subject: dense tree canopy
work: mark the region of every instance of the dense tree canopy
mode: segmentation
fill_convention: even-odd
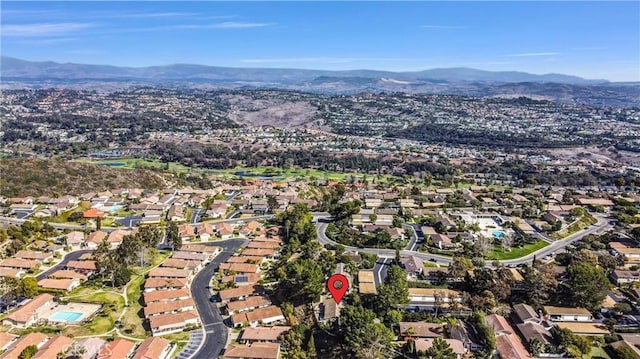
[[[588,263],[573,263],[567,267],[568,274],[568,278],[564,285],[567,291],[570,295],[570,301],[572,305],[584,307],[592,311],[600,308],[609,288],[610,284],[602,268],[598,266]]]

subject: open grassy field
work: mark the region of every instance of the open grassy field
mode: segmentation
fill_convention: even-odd
[[[143,325],[144,319],[143,309],[141,296],[143,292],[141,288],[145,280],[145,276],[138,276],[132,280],[127,288],[128,307],[125,308],[126,312],[122,318],[122,328],[121,330],[125,335],[142,339],[148,336],[147,332]]]
[[[509,251],[505,252],[501,246],[495,245],[491,250],[486,253],[487,258],[490,259],[504,260],[520,258],[540,249],[542,249],[550,243],[540,240],[539,240],[531,244],[527,244],[522,247],[511,248]]]
[[[125,308],[125,313],[122,318],[122,331],[125,335],[142,339],[149,336],[144,325],[144,318],[142,298],[142,287],[144,283],[146,273],[152,268],[158,265],[171,255],[169,251],[154,251],[154,255],[152,263],[146,267],[135,267],[131,268],[134,274],[127,288],[126,294],[128,303],[128,307]]]
[[[238,167],[230,169],[194,169],[175,162],[168,163],[155,160],[150,160],[135,158],[96,160],[84,158],[77,161],[103,165],[114,168],[126,169],[141,168],[148,168],[161,169],[173,172],[184,173],[192,171],[205,172],[209,174],[227,178],[236,178],[243,177],[247,179],[258,177],[268,176],[274,180],[285,180],[295,178],[311,178],[331,180],[344,181],[350,178],[357,178],[361,179],[365,177],[370,181],[374,180],[384,182],[389,182],[395,178],[400,178],[392,175],[386,175],[378,176],[352,172],[341,172],[323,171],[315,169],[297,168],[282,169],[273,167]]]

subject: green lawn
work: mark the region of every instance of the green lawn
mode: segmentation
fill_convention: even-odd
[[[154,255],[152,263],[147,267],[134,267],[130,269],[135,273],[127,288],[126,294],[129,306],[124,310],[126,311],[122,319],[122,332],[126,335],[138,338],[144,338],[150,335],[143,326],[144,320],[143,307],[140,301],[142,294],[142,286],[145,280],[145,272],[151,268],[158,265],[171,255],[169,251],[154,251]]]
[[[531,244],[527,244],[522,247],[518,248],[512,248],[508,251],[504,252],[502,247],[497,245],[492,248],[491,250],[486,253],[486,258],[491,259],[504,260],[520,258],[538,250],[543,248],[550,243],[540,240],[536,242]]]
[[[584,358],[589,359],[610,359],[610,357],[603,348],[599,347],[593,347],[590,353],[589,354],[584,356]]]
[[[140,338],[144,338],[148,336],[146,330],[143,326],[142,307],[140,300],[142,293],[141,287],[145,280],[144,276],[139,276],[132,280],[127,288],[127,295],[129,307],[125,308],[126,311],[122,319],[122,332],[129,336]]]
[[[204,171],[204,172],[225,177],[237,177],[236,172],[244,172],[249,175],[263,176],[264,175],[273,175],[275,180],[285,180],[298,177],[303,178],[312,178],[343,181],[351,177],[360,178],[366,176],[369,181],[374,180],[384,182],[390,182],[401,177],[386,175],[377,176],[375,175],[352,172],[335,172],[304,168],[295,168],[283,169],[272,167],[238,167],[230,169],[194,169],[176,162],[168,163],[156,160],[150,160],[134,158],[99,160],[85,158],[77,160],[79,161],[105,165],[109,165],[113,168],[131,169],[136,168],[147,168],[164,169],[173,172],[184,173],[192,171]],[[252,177],[248,176],[245,178],[249,179]]]

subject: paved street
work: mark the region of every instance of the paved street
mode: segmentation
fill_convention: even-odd
[[[534,256],[541,258],[547,255],[563,250],[566,246],[579,240],[586,235],[593,234],[603,233],[613,227],[603,215],[594,214],[598,221],[598,223],[582,231],[580,231],[561,240],[555,241],[551,244],[526,256],[516,259],[499,261],[505,265],[516,265],[530,262]],[[399,252],[403,256],[413,255],[425,261],[430,261],[442,264],[448,264],[452,262],[452,257],[409,250],[403,250]],[[344,246],[348,250],[375,254],[382,258],[395,258],[395,250],[391,249],[365,248],[361,248],[349,246]],[[321,244],[338,244],[326,236],[326,228],[328,223],[324,222],[316,223],[318,239]],[[486,264],[490,266],[491,262]]]
[[[223,252],[219,254],[216,258],[197,274],[191,285],[191,292],[198,312],[201,318],[202,325],[205,330],[204,340],[200,348],[194,351],[193,356],[183,357],[181,358],[204,359],[217,358],[219,354],[226,345],[228,328],[223,323],[223,319],[219,310],[214,303],[209,300],[211,295],[208,287],[211,279],[220,264],[226,261],[245,241],[241,239],[234,239],[230,240],[212,242],[203,244],[219,246],[223,248]]]
[[[200,219],[201,219],[203,214],[205,213],[205,209],[198,208],[200,209],[195,209],[191,218],[191,219],[190,223],[193,224],[199,223]]]
[[[376,263],[373,269],[374,275],[374,281],[375,285],[378,290],[383,282],[387,275],[388,266],[394,261],[390,258],[380,258]]]
[[[76,260],[85,253],[90,253],[94,250],[80,250],[74,251],[69,253],[64,257],[62,261],[57,264],[53,267],[42,273],[36,276],[38,281],[44,279],[52,273],[58,270],[63,269],[69,261]]]

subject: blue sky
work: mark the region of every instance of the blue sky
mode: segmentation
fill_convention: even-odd
[[[593,2],[518,1],[484,2],[128,2],[21,2],[1,1],[2,54],[25,59],[127,66],[142,66],[187,63],[240,67],[273,67],[327,69],[368,69],[412,71],[441,67],[470,67],[488,70],[516,70],[537,73],[564,73],[590,78],[602,78],[617,81],[640,81],[640,2]]]

